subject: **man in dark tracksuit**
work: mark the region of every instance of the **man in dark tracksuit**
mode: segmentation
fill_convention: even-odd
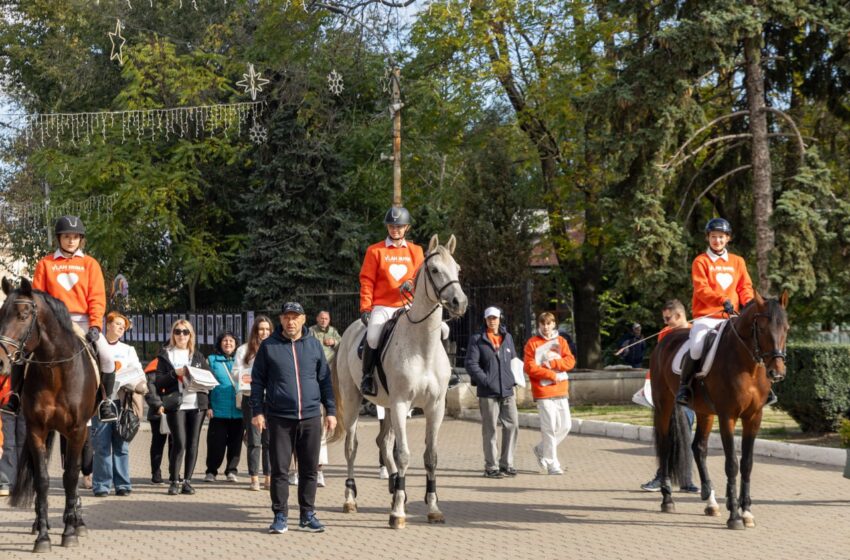
[[[321,405],[325,406],[326,414],[325,426],[329,434],[336,427],[335,404],[329,368],[321,345],[304,326],[305,314],[301,304],[289,301],[283,306],[280,316],[281,325],[261,344],[253,364],[250,401],[253,417],[252,424],[260,430],[268,426],[270,439],[271,492],[272,506],[275,517],[269,529],[270,534],[287,532],[289,466],[293,450],[298,458],[298,499],[300,511],[299,529],[319,533],[325,529],[314,513],[319,452],[322,432]]]

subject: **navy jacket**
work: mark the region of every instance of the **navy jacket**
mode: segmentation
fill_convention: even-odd
[[[486,328],[481,333],[474,335],[469,344],[465,361],[465,367],[471,379],[472,384],[477,386],[477,396],[485,398],[502,398],[512,396],[515,379],[511,370],[510,363],[513,358],[518,358],[511,335],[506,331],[505,327],[500,325],[499,332],[504,340],[497,351],[486,334]]]
[[[253,416],[264,414],[298,420],[311,418],[321,415],[320,405],[324,405],[327,415],[336,415],[332,383],[329,368],[320,342],[309,334],[308,328],[303,328],[301,338],[293,342],[283,334],[282,327],[278,326],[270,337],[262,342],[253,364],[250,400]]]

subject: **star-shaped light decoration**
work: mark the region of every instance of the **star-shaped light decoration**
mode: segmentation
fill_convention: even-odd
[[[121,35],[122,26],[120,20],[116,18],[116,27],[115,32],[109,32],[108,34],[112,45],[111,50],[110,61],[116,59],[119,61],[119,65],[123,65],[124,58],[123,55],[123,47],[127,40]],[[116,54],[116,38],[121,40],[119,45],[118,43],[118,51]]]
[[[243,79],[235,83],[238,86],[244,88],[245,93],[250,93],[252,100],[256,100],[257,92],[262,92],[262,86],[268,84],[269,80],[262,78],[260,74],[256,73],[253,64],[248,64],[248,73],[243,74]]]

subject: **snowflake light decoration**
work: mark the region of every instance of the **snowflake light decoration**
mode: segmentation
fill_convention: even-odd
[[[342,75],[338,73],[334,68],[327,76],[328,85],[330,92],[334,95],[339,96],[342,92],[344,88],[343,80]]]
[[[267,139],[268,133],[267,129],[258,123],[254,123],[254,124],[249,131],[249,139],[254,143],[258,145],[265,143]]]

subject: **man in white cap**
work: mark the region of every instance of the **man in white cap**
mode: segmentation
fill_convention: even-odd
[[[482,419],[482,431],[485,465],[484,476],[490,478],[514,477],[517,472],[513,465],[518,431],[518,416],[514,391],[515,379],[511,369],[511,361],[517,357],[512,337],[501,323],[501,310],[496,307],[488,307],[484,313],[485,329],[471,338],[466,356],[465,366],[473,385],[477,386],[477,393]],[[502,424],[501,452],[497,461],[496,427],[499,420]]]

